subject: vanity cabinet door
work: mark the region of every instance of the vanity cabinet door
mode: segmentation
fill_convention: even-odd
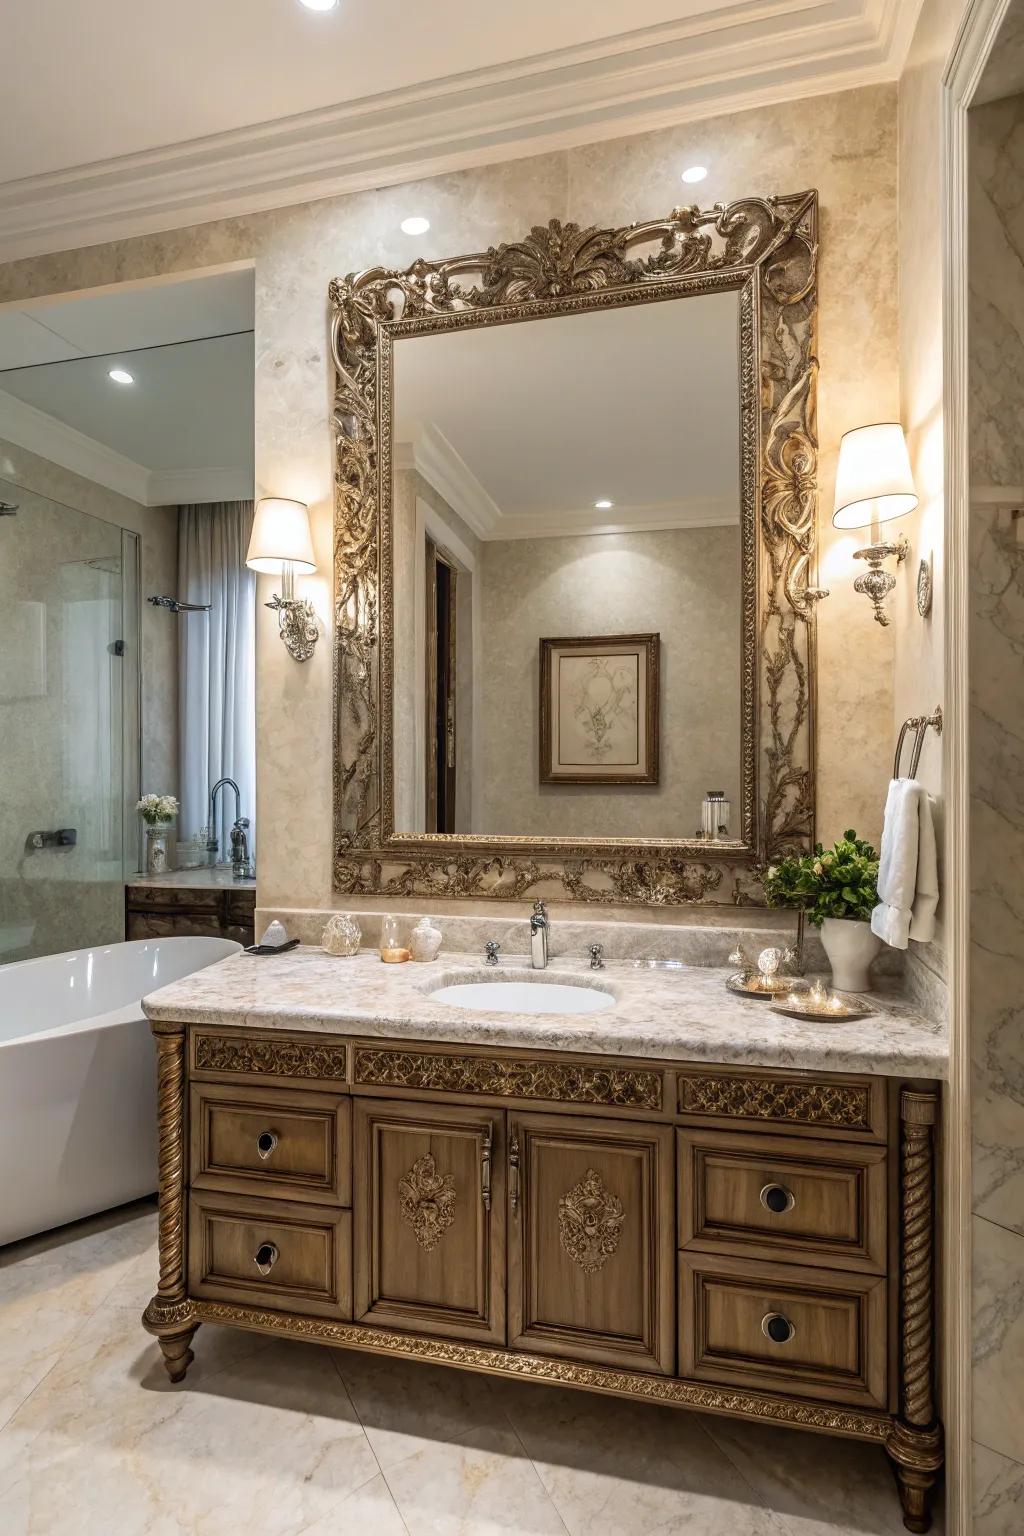
[[[369,1324],[498,1344],[505,1344],[505,1219],[504,1114],[498,1111],[371,1099],[355,1100],[354,1163],[354,1287],[356,1319]]]
[[[674,1280],[673,1129],[595,1119],[539,1114],[509,1119],[509,1335],[512,1348],[671,1374],[674,1367]]]

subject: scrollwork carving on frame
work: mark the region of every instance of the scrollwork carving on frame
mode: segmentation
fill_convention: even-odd
[[[671,906],[759,902],[756,869],[765,861],[809,844],[814,824],[813,737],[817,489],[816,358],[817,196],[809,193],[742,200],[705,210],[681,206],[662,218],[604,230],[555,221],[485,252],[351,274],[330,284],[331,342],[335,382],[332,422],[335,445],[334,887],[343,894],[514,900],[541,895],[574,902]],[[391,605],[391,369],[393,338],[725,290],[740,292],[741,488],[743,509],[742,786],[739,839],[712,851],[695,841],[566,839],[395,834],[391,774],[393,679]]]

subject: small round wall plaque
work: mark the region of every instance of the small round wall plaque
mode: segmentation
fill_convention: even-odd
[[[927,558],[920,561],[917,579],[917,608],[921,617],[925,617],[931,612],[933,588],[931,560]]]

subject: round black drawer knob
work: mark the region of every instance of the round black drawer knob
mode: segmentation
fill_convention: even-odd
[[[268,1242],[260,1245],[253,1257],[255,1265],[262,1275],[268,1275],[279,1257],[279,1251],[276,1245]]]
[[[795,1330],[791,1322],[779,1313],[769,1313],[762,1320],[761,1328],[764,1335],[773,1343],[782,1344],[789,1342],[794,1336]]]
[[[774,1214],[783,1214],[793,1209],[796,1202],[792,1192],[780,1184],[768,1184],[760,1191],[760,1200],[765,1209]]]
[[[256,1143],[259,1156],[263,1160],[269,1158],[278,1144],[278,1135],[272,1131],[266,1130],[258,1135]]]

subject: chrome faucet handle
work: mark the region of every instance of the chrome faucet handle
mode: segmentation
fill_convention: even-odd
[[[595,970],[604,968],[603,951],[603,945],[598,942],[589,946],[590,962],[590,968]]]
[[[485,942],[485,964],[496,967],[499,963],[498,955],[501,947],[499,941],[489,940]]]

